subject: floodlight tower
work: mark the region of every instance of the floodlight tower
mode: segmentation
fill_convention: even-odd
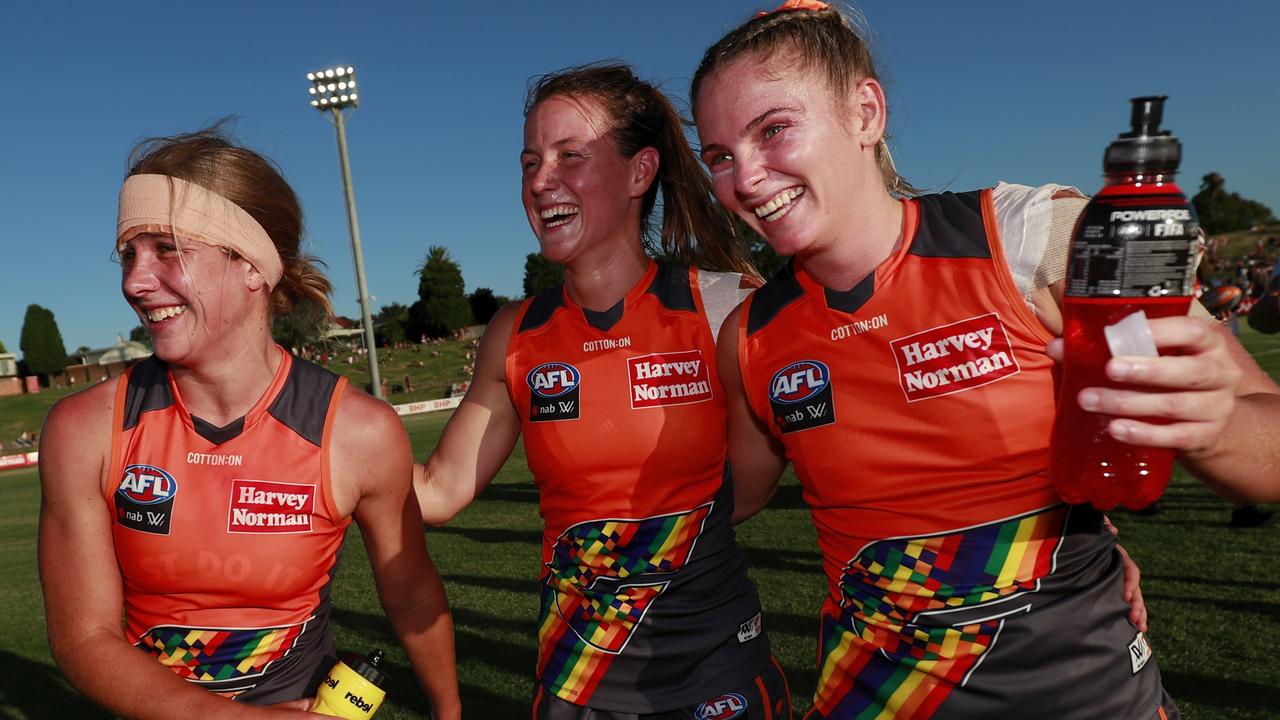
[[[369,297],[367,290],[355,202],[348,157],[343,109],[358,107],[358,97],[353,66],[342,66],[307,73],[307,78],[311,83],[311,106],[329,115],[335,126],[353,256],[362,315],[362,324],[369,366],[372,395],[383,399]]]

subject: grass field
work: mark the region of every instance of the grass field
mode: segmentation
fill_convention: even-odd
[[[1151,612],[1151,636],[1167,686],[1189,719],[1273,718],[1280,714],[1280,571],[1276,562],[1280,523],[1249,530],[1228,530],[1229,505],[1180,472],[1155,517],[1114,513],[1124,543],[1144,569],[1143,586]],[[540,528],[535,493],[519,449],[479,501],[444,528],[427,530],[429,546],[446,580],[455,619],[461,685],[467,718],[526,718],[535,651],[536,591]],[[0,473],[0,677],[0,718],[88,718],[107,717],[67,687],[51,663],[44,637],[43,614],[35,563],[38,482],[34,469]],[[787,670],[798,709],[807,709],[815,678],[813,667],[818,609],[824,589],[814,533],[790,471],[769,511],[738,528],[766,609],[766,623],[777,655]],[[378,606],[358,532],[353,531],[336,584],[334,620],[339,647],[362,650],[377,646],[388,647],[393,686],[379,720],[421,717],[427,708]],[[435,413],[405,419],[418,459],[432,448],[447,416]],[[1254,335],[1246,329],[1243,340],[1267,371],[1280,375],[1280,337]],[[0,399],[0,418],[12,417],[8,399]]]

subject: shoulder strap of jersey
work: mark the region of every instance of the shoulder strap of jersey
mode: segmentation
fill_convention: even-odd
[[[335,391],[340,379],[337,375],[308,361],[289,355],[291,366],[284,384],[279,393],[266,410],[279,422],[292,430],[308,442],[319,447],[323,444],[326,420],[332,409]]]
[[[514,334],[522,333],[539,328],[549,322],[556,310],[564,306],[563,295],[563,284],[558,284],[545,290],[530,298],[526,299],[520,312],[520,316],[514,326],[516,330]]]
[[[971,191],[957,194],[949,192],[921,196],[915,199],[919,212],[919,225],[908,252],[915,256],[937,258],[991,258],[989,235],[984,224],[983,194],[990,191]]]

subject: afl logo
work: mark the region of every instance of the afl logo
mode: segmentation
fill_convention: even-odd
[[[166,470],[150,465],[137,464],[127,466],[124,471],[124,476],[117,490],[119,495],[137,505],[154,505],[171,500],[176,494],[176,481]]]
[[[770,399],[775,403],[794,404],[806,401],[828,388],[830,384],[830,371],[824,363],[814,360],[802,360],[784,367],[775,374],[770,382]]]
[[[542,364],[536,367],[529,372],[526,379],[534,395],[543,398],[556,398],[568,394],[578,387],[580,380],[580,372],[570,364],[556,362]]]
[[[697,707],[693,716],[699,720],[729,720],[743,715],[747,709],[747,702],[744,696],[736,693],[728,693],[708,700]]]

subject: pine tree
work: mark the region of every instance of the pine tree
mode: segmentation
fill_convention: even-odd
[[[48,375],[63,371],[67,364],[67,355],[64,343],[52,312],[38,305],[32,304],[27,308],[20,336],[20,348],[23,354],[23,360],[30,372],[41,376],[47,381]]]
[[[405,342],[407,338],[406,327],[409,321],[409,307],[399,303],[392,303],[383,306],[373,318],[376,338],[385,345],[393,345]]]
[[[562,267],[551,262],[539,253],[530,253],[526,258],[523,288],[526,297],[535,295],[546,289],[562,283]]]
[[[419,299],[410,309],[410,321],[414,334],[424,334],[430,337],[445,337],[468,325],[471,321],[471,309],[465,294],[465,286],[460,266],[455,262],[444,247],[432,246],[417,273],[419,277]]]
[[[1247,229],[1255,225],[1272,221],[1274,216],[1270,208],[1256,201],[1245,198],[1234,192],[1227,192],[1225,188],[1225,179],[1215,171],[1203,176],[1199,191],[1192,199],[1201,226],[1210,234],[1227,233]]]
[[[467,296],[474,321],[478,324],[487,324],[504,303],[505,299],[495,295],[491,288],[482,287]]]

